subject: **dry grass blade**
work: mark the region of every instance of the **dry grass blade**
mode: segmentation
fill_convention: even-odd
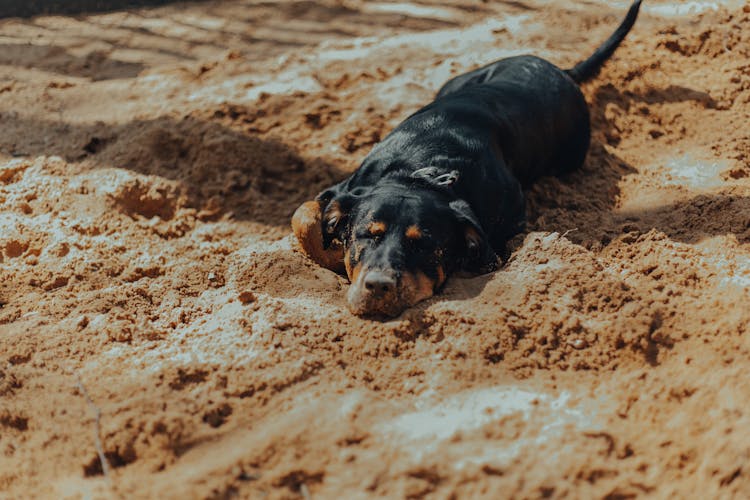
[[[94,413],[95,417],[95,445],[104,477],[108,479],[109,477],[110,466],[105,454],[101,438],[101,427],[100,423],[101,417],[101,410],[95,405],[81,379],[77,375],[76,380],[77,380],[76,385],[81,392],[89,406]]]

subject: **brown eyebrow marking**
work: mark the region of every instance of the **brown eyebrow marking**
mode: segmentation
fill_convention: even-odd
[[[422,238],[423,234],[420,228],[416,225],[412,225],[407,228],[407,229],[405,234],[408,239],[416,240]]]
[[[386,232],[387,226],[384,222],[380,221],[369,223],[368,227],[368,231],[371,235],[375,235],[375,236],[384,234]]]

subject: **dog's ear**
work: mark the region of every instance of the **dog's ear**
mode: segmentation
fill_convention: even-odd
[[[459,250],[459,262],[461,270],[478,274],[485,274],[496,270],[498,266],[496,254],[490,245],[486,235],[473,211],[467,202],[463,200],[456,200],[450,203],[451,210],[458,224],[459,237],[463,246]]]
[[[435,166],[430,166],[417,170],[412,173],[412,178],[419,179],[426,181],[435,186],[446,188],[455,184],[459,178],[459,170],[445,170]]]
[[[292,217],[292,230],[297,238],[303,253],[319,265],[338,273],[344,273],[344,251],[343,246],[335,244],[326,231],[326,227],[329,222],[324,218],[332,200],[341,192],[339,186],[335,186],[322,192],[313,200],[303,203],[294,213]]]
[[[314,200],[303,203],[295,212],[292,218],[292,229],[304,253],[319,265],[341,274],[345,271],[344,262],[344,249],[342,244],[343,232],[346,223],[347,211],[350,206],[347,195],[341,185],[337,185],[320,193]]]
[[[293,231],[304,254],[319,265],[338,273],[344,273],[344,252],[343,247],[329,245],[324,249],[322,224],[323,214],[323,207],[321,202],[313,200],[304,203],[295,211],[291,222]]]

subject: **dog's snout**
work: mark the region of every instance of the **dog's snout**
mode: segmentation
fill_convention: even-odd
[[[347,294],[350,309],[357,315],[378,315],[395,317],[405,308],[400,296],[401,274],[391,269],[374,268],[363,272],[350,288]]]
[[[365,276],[364,285],[367,291],[375,297],[383,297],[396,291],[396,280],[394,276],[385,273],[381,271],[372,271]]]

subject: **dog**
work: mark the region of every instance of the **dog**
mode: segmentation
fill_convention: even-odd
[[[451,273],[458,271],[480,274],[498,269],[498,253],[504,252],[507,241],[525,228],[525,206],[524,189],[542,176],[561,176],[582,166],[590,144],[590,119],[588,106],[578,85],[596,76],[636,22],[642,0],[634,1],[621,25],[589,58],[566,71],[543,59],[529,55],[506,58],[453,78],[442,86],[433,101],[410,116],[373,148],[358,169],[348,178],[319,194],[314,200],[303,204],[292,217],[292,228],[304,253],[319,265],[348,276],[351,283],[347,296],[350,311],[359,316],[396,317],[404,310],[440,291]]]

